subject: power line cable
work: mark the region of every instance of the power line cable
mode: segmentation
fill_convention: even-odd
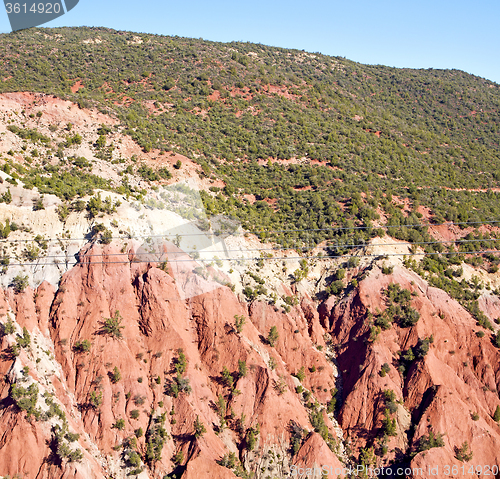
[[[258,261],[262,260],[273,261],[283,261],[307,259],[316,259],[323,260],[328,259],[351,258],[362,258],[398,256],[417,256],[440,255],[448,255],[457,254],[457,252],[432,252],[428,253],[424,252],[417,252],[413,253],[385,253],[371,254],[349,255],[321,255],[305,257],[304,256],[286,257],[277,258],[273,257],[269,258],[264,257],[244,258],[233,259],[235,258],[199,259],[167,260],[167,263],[193,262],[195,263],[202,262],[229,261],[237,262],[246,261]],[[71,264],[75,266],[89,264],[87,265],[109,264],[156,263],[160,261],[128,260],[130,261],[102,261],[92,262],[76,261],[72,262],[68,261],[57,263],[38,263],[34,262],[30,263],[9,263],[3,267],[22,266],[47,266],[56,265],[64,263]],[[460,252],[460,254],[484,254],[488,253],[499,254],[499,250],[481,250],[477,251],[470,251]],[[83,255],[82,259],[87,258]]]
[[[364,226],[354,227],[343,227],[339,226],[327,228],[305,229],[275,230],[245,231],[236,235],[240,236],[244,235],[248,233],[258,235],[264,233],[280,233],[301,232],[324,231],[349,231],[371,229],[386,229],[426,227],[447,226],[472,225],[475,224],[483,225],[499,223],[500,227],[500,220],[490,220],[488,221],[464,222],[456,222],[458,223],[449,222],[434,224],[429,223],[425,224],[397,225]],[[195,236],[217,236],[217,233],[210,232],[204,233],[168,234],[169,233],[154,235],[129,235],[113,237],[111,239],[123,239],[125,240],[147,238],[161,238],[170,237],[175,238],[179,237],[181,238]],[[87,237],[85,238],[43,238],[43,241],[49,242],[64,241],[88,241],[92,238]],[[32,239],[24,239],[8,240],[8,238],[0,238],[0,243],[5,242],[30,242],[35,241]],[[235,233],[230,234],[235,236]]]
[[[163,252],[159,251],[139,252],[111,253],[96,254],[86,255],[82,255],[87,258],[92,257],[122,256],[157,255],[188,255],[193,253],[204,254],[225,254],[231,252],[268,252],[287,251],[296,249],[292,247],[281,247],[277,248],[238,249],[212,250],[167,251]],[[499,239],[493,238],[487,238],[483,239],[461,240],[434,241],[424,242],[374,243],[350,244],[337,244],[309,247],[301,247],[297,248],[303,251],[308,250],[332,248],[361,248],[381,246],[406,246],[435,245],[473,243],[488,241],[500,241]],[[68,255],[44,255],[43,258],[55,258],[68,259]],[[9,259],[13,256],[3,256],[4,259]],[[459,251],[449,253],[466,254]],[[78,252],[73,255],[78,255]],[[214,257],[214,260],[218,259]]]

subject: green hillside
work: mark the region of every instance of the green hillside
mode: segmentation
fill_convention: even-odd
[[[44,91],[118,116],[130,135],[147,151],[154,148],[181,153],[201,163],[205,175],[225,180],[226,188],[203,197],[211,213],[230,213],[239,217],[248,229],[320,229],[338,225],[370,226],[379,208],[387,213],[391,225],[419,223],[418,205],[431,207],[434,221],[485,221],[500,218],[499,186],[500,85],[456,70],[415,70],[363,65],[341,58],[248,43],[218,43],[192,39],[120,32],[101,28],[63,28],[55,29],[32,29],[0,36],[0,91]],[[391,194],[409,198],[414,212],[407,218],[390,201]],[[415,242],[426,238],[425,228],[399,229],[395,235]],[[320,160],[322,164],[281,165],[268,159],[288,159],[293,157]],[[317,241],[344,233],[314,231],[300,237]],[[252,205],[242,200],[242,194],[254,194],[259,200]],[[294,234],[273,234],[284,242],[294,242]],[[359,230],[354,239],[361,241],[374,232]],[[85,87],[73,94],[70,88],[80,79]],[[152,115],[144,102],[153,100],[158,110]]]

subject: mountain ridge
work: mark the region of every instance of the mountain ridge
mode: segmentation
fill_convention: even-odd
[[[321,466],[328,465],[329,477],[346,477],[350,467],[364,466],[360,476],[369,477],[368,468],[410,468],[407,477],[421,477],[437,464],[463,467],[495,465],[500,439],[500,257],[500,221],[498,159],[498,85],[457,72],[409,72],[368,67],[340,59],[249,44],[228,45],[99,29],[36,29],[0,37],[0,52],[6,60],[0,68],[0,428],[0,474],[44,479],[124,477],[280,479],[291,476],[322,479]],[[210,237],[212,248],[193,238]]]

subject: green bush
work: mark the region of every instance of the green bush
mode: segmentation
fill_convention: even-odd
[[[255,447],[257,442],[257,438],[259,434],[259,428],[257,427],[255,428],[250,428],[247,430],[245,438],[246,448],[250,451],[254,450]]]
[[[244,316],[242,315],[240,316],[236,315],[234,316],[235,320],[235,327],[237,332],[241,334],[244,325],[246,321]]]
[[[339,393],[337,389],[336,388],[330,390],[331,395],[331,399],[328,401],[327,406],[327,413],[333,414],[336,410],[337,406],[337,397]]]
[[[182,450],[179,450],[174,456],[172,459],[172,462],[177,465],[179,465],[183,463],[184,459],[184,454]]]
[[[390,365],[388,363],[384,363],[381,368],[381,369],[380,373],[379,373],[381,377],[385,377],[388,372],[389,374],[390,370]]]
[[[320,434],[325,441],[328,441],[329,433],[328,428],[326,424],[323,416],[323,412],[320,410],[313,410],[309,415],[310,422],[316,432]]]
[[[204,425],[200,420],[198,414],[193,424],[194,432],[194,436],[195,438],[199,438],[203,436],[206,432],[206,429]]]
[[[394,266],[389,266],[383,265],[381,269],[383,274],[386,275],[392,274],[394,269]]]
[[[226,387],[230,388],[231,392],[234,388],[234,380],[233,376],[226,366],[224,366],[222,371],[221,374],[221,378],[223,383]]]
[[[14,324],[10,318],[9,318],[6,323],[2,325],[3,327],[3,334],[8,335],[12,334],[15,332],[15,328]]]
[[[291,435],[290,444],[292,452],[292,456],[295,456],[298,452],[301,446],[305,431],[302,427],[295,423],[296,422],[291,421],[290,425],[290,429]]]
[[[114,384],[118,383],[121,379],[121,374],[118,368],[115,366],[112,373],[109,373],[111,382]]]
[[[274,347],[279,338],[279,335],[276,326],[272,326],[270,330],[266,339],[267,339],[267,343],[272,347]]]
[[[115,423],[114,422],[113,428],[115,428],[121,431],[122,430],[125,428],[125,423],[124,419],[119,418]]]
[[[179,373],[174,378],[165,385],[165,393],[170,396],[177,398],[180,393],[183,393],[188,395],[193,391],[190,385],[189,378],[181,376]]]
[[[174,360],[174,366],[175,370],[178,375],[181,375],[185,373],[187,369],[188,363],[187,359],[182,348],[181,350],[181,348],[177,350],[178,357]]]
[[[340,280],[336,280],[331,283],[326,289],[327,294],[330,295],[338,295],[342,292],[344,288],[344,283]]]
[[[98,409],[102,404],[103,400],[103,395],[102,391],[96,392],[98,391],[91,391],[89,401],[90,406],[94,409]]]
[[[499,422],[500,422],[500,406],[497,405],[496,409],[493,416],[494,421]]]
[[[104,322],[100,330],[102,334],[106,334],[112,336],[113,338],[120,339],[123,337],[121,330],[125,328],[122,324],[122,318],[118,310],[116,310],[114,316],[109,318],[105,318]]]
[[[31,344],[31,337],[26,327],[23,327],[23,335],[18,337],[16,340],[17,344],[20,348],[28,348]]]
[[[134,419],[138,419],[140,414],[139,410],[137,409],[135,409],[130,412],[130,415],[133,420]]]
[[[243,360],[238,360],[238,376],[241,378],[246,376],[247,372],[247,365],[245,361]]]
[[[0,196],[0,203],[4,203],[9,204],[12,202],[12,195],[9,187],[5,193]],[[8,235],[11,229],[7,229],[7,223],[5,227],[0,229],[0,237],[5,239]]]
[[[145,460],[150,466],[161,459],[161,453],[166,440],[170,437],[163,426],[165,422],[165,413],[151,421],[149,428],[146,433],[146,455]]]
[[[56,445],[56,454],[60,460],[66,460],[69,462],[81,462],[84,456],[80,449],[73,449],[68,445],[66,441],[72,442],[80,436],[77,434],[71,433],[67,431],[68,427],[66,420],[63,421],[63,426],[55,425],[53,429],[54,433],[54,441]]]
[[[33,383],[26,388],[25,388],[16,384],[11,385],[9,395],[14,401],[16,405],[21,411],[25,411],[28,418],[32,415],[39,416],[40,412],[36,407],[38,398],[38,394],[39,390],[38,385],[39,384]]]
[[[6,239],[9,235],[11,231],[10,221],[11,220],[7,219],[4,226],[1,222],[0,225],[0,239]],[[10,190],[7,191],[10,193]]]
[[[136,467],[140,466],[141,462],[141,458],[139,454],[135,451],[131,451],[128,457],[128,458],[127,462],[129,467]]]
[[[274,370],[277,366],[277,362],[275,358],[271,356],[270,356],[269,360],[268,365],[271,370]]]
[[[12,285],[16,293],[20,293],[22,292],[28,287],[29,283],[28,276],[21,273],[19,273],[12,281]]]
[[[74,346],[74,351],[76,352],[83,353],[89,353],[92,345],[90,341],[91,340],[86,339],[81,341],[77,341]]]
[[[382,421],[382,433],[386,436],[397,436],[396,420],[390,417],[390,413],[389,409],[385,409],[384,413],[384,417]]]
[[[64,437],[70,442],[74,442],[78,440],[81,434],[75,433],[67,432]]]
[[[303,365],[294,375],[300,382],[304,382],[303,381],[305,378],[305,368]]]
[[[389,389],[388,390],[384,390],[383,395],[384,393],[384,398],[386,407],[390,414],[394,414],[397,410],[397,404],[396,397],[394,391],[393,391]]]
[[[459,447],[455,447],[455,456],[458,460],[462,462],[466,462],[471,461],[473,457],[473,453],[470,449],[470,447],[467,441],[466,441]]]

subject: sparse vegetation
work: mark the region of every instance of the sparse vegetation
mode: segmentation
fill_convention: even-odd
[[[275,346],[277,341],[278,341],[279,335],[276,326],[272,326],[270,330],[266,339],[267,339],[267,343],[272,347],[274,347]]]
[[[420,438],[418,442],[418,446],[417,450],[420,452],[428,450],[432,448],[440,447],[444,447],[444,443],[443,436],[441,433],[436,434],[431,430],[428,435],[425,435]]]
[[[234,317],[235,321],[235,325],[236,331],[240,334],[242,333],[243,327],[246,321],[244,316],[242,315],[235,315]]]
[[[204,424],[200,421],[198,414],[193,424],[194,432],[194,436],[195,438],[199,438],[203,436],[206,432],[206,428]]]
[[[28,287],[29,283],[28,276],[21,273],[19,273],[12,281],[12,285],[16,293],[21,293]]]
[[[247,430],[246,433],[245,440],[248,451],[252,451],[255,447],[260,433],[260,428],[258,424],[257,423],[256,427],[252,427]]]
[[[396,436],[397,434],[396,424],[396,420],[390,416],[390,411],[387,407],[384,412],[384,417],[382,421],[382,431],[383,435],[388,436]]]
[[[185,373],[187,368],[188,362],[183,350],[184,349],[178,349],[177,353],[178,357],[174,360],[174,366],[175,370],[178,375],[181,375]]]
[[[9,318],[5,324],[2,324],[3,331],[2,329],[2,331],[4,335],[9,335],[14,333],[15,332],[15,328],[14,324],[10,318]]]
[[[118,383],[121,379],[121,374],[117,366],[115,366],[113,370],[114,371],[110,373],[110,379],[113,384],[114,384]]]
[[[21,411],[25,411],[28,418],[33,415],[38,418],[40,414],[40,410],[36,408],[39,390],[37,383],[33,383],[26,388],[19,386],[15,383],[11,385],[9,395],[14,401],[16,405]]]
[[[115,428],[121,431],[122,430],[125,428],[125,423],[124,419],[120,418],[114,423],[113,428]]]
[[[500,406],[498,405],[497,405],[496,409],[493,415],[493,419],[497,422],[500,422]]]
[[[117,339],[121,339],[123,336],[121,330],[125,328],[122,324],[122,318],[118,310],[116,310],[114,316],[105,319],[101,329],[101,333],[105,334]]]
[[[69,462],[81,462],[83,459],[83,452],[78,448],[74,449],[69,446],[68,442],[73,442],[77,440],[80,435],[68,432],[68,426],[66,421],[64,421],[62,427],[56,424],[53,429],[55,446],[55,452],[60,460],[66,460]]]
[[[193,391],[190,385],[189,378],[177,374],[173,379],[166,383],[165,388],[165,393],[170,396],[177,398],[180,393],[183,393],[188,395]]]
[[[90,406],[94,409],[98,409],[102,404],[103,399],[103,395],[102,391],[91,391],[89,401]]]
[[[463,462],[467,462],[472,460],[473,456],[473,454],[467,441],[466,441],[459,447],[455,446],[455,456],[459,461]]]
[[[140,414],[139,410],[137,409],[133,409],[135,410],[131,410],[130,415],[131,418],[134,419],[138,419]]]
[[[91,344],[90,340],[86,339],[85,339],[81,341],[77,341],[74,346],[74,351],[80,353],[86,353],[90,352],[92,344]]]
[[[463,237],[469,244],[433,245],[425,222],[483,221],[500,216],[498,154],[498,89],[493,83],[458,71],[398,69],[360,65],[343,59],[241,43],[222,45],[215,42],[144,35],[141,48],[123,48],[129,34],[103,29],[58,29],[58,41],[31,28],[0,40],[3,73],[0,91],[42,91],[105,110],[113,109],[114,100],[129,95],[132,101],[115,109],[118,122],[112,129],[101,124],[94,148],[103,161],[122,161],[110,156],[110,132],[123,130],[146,150],[187,154],[212,184],[225,184],[200,193],[208,215],[224,214],[238,217],[245,230],[256,234],[259,239],[305,253],[322,241],[330,255],[357,254],[353,249],[385,231],[394,238],[415,243],[427,254],[418,264],[408,256],[405,263],[426,277],[431,285],[442,288],[471,312],[482,327],[494,329],[479,307],[478,298],[488,285],[480,274],[471,277],[461,266],[462,261],[493,274],[498,270],[497,253],[490,258],[479,252],[500,247],[496,233],[473,230]],[[52,124],[53,141],[35,129],[9,123],[7,135],[22,138],[25,161],[16,166],[17,146],[11,149],[1,167],[7,177],[0,200],[10,204],[12,192],[4,187],[21,182],[43,194],[55,194],[65,202],[56,210],[62,221],[72,212],[85,212],[92,218],[115,213],[118,204],[93,192],[97,189],[112,189],[111,182],[88,173],[92,165],[88,160],[69,156],[68,150],[84,140],[71,123],[62,131]],[[368,318],[363,343],[384,339],[384,332],[395,325],[413,330],[399,357],[383,364],[378,374],[393,378],[392,363],[404,375],[417,370],[432,344],[431,338],[415,339],[418,288],[406,289],[394,282],[385,291],[387,309]],[[362,281],[364,262],[352,257],[329,278],[320,296],[348,294]],[[145,182],[164,182],[172,176],[168,169],[149,166],[137,157],[121,167],[122,185],[114,190],[129,195],[127,175],[137,174]],[[191,392],[186,355],[179,349],[172,370],[166,371],[165,392],[175,398]],[[397,402],[394,393],[385,390],[382,435],[395,435]],[[158,460],[164,437],[161,424],[153,422],[147,435],[147,463]],[[315,405],[313,393],[297,388],[310,408],[313,428],[329,441],[328,429],[321,420],[325,410]],[[248,374],[246,361],[238,360],[238,370],[223,368],[221,375],[229,402],[237,381]],[[251,272],[243,294],[251,301],[267,295],[263,273]],[[104,320],[100,333],[120,340],[124,328],[119,312]],[[296,283],[306,279],[315,260],[303,259],[292,274]],[[17,339],[7,338],[14,356],[31,343],[26,329]],[[109,245],[113,234],[103,224],[94,224],[94,239]],[[35,262],[45,250],[39,243],[27,244],[24,259]],[[297,302],[296,296],[275,297],[268,300],[288,312]],[[441,447],[441,434],[422,436],[417,448]],[[270,346],[287,347],[274,325],[265,338]],[[305,367],[280,363],[279,372],[292,370],[301,383],[306,377]],[[103,394],[97,381],[87,406],[100,408]],[[27,288],[29,278],[20,273],[11,284],[18,294]],[[489,337],[500,349],[500,333],[486,335],[482,330],[476,333],[485,348]],[[147,102],[168,106],[160,115],[149,115],[144,106]],[[227,329],[242,334],[246,319],[237,315]],[[74,343],[74,353],[88,353],[93,346],[88,339]],[[304,430],[298,425],[290,448],[296,453],[301,444]],[[70,86],[85,71],[85,90],[73,94]],[[103,45],[82,46],[82,39],[100,34]],[[332,390],[325,413],[333,413],[337,406],[337,392]],[[156,370],[153,376],[143,371],[145,384],[162,384]],[[372,450],[368,447],[360,453],[360,463],[372,463]],[[225,467],[236,468],[237,458],[228,454],[221,459]],[[256,431],[248,430],[245,436],[249,450],[255,446]],[[466,442],[457,452],[457,459],[466,460],[470,451]],[[7,238],[12,227],[8,221],[0,226],[0,237]],[[280,375],[274,390],[283,395],[286,380]],[[92,367],[83,363],[91,358],[80,355],[78,372]],[[121,380],[117,366],[109,375],[113,384]],[[14,323],[5,323],[2,334],[14,334]],[[280,160],[303,157],[320,161],[284,162]],[[271,94],[269,85],[279,85],[284,94]],[[421,205],[431,212],[431,220],[422,219]],[[391,276],[394,267],[382,265],[382,274]],[[128,455],[130,466],[140,467],[136,456]],[[24,114],[17,113],[9,121],[19,124]],[[228,405],[217,404],[225,421]],[[268,367],[275,370],[278,361],[271,356]],[[6,272],[9,250],[0,263]],[[139,209],[143,193],[135,191]],[[35,210],[43,207],[42,199],[35,201]],[[500,422],[500,406],[492,417]],[[149,350],[140,366],[151,358]],[[175,162],[175,155],[161,163]],[[93,196],[87,204],[80,198]],[[262,257],[256,267],[266,264]],[[246,339],[232,335],[236,342]],[[476,412],[470,418],[480,420]]]
[[[381,377],[385,377],[390,371],[390,366],[388,363],[384,363],[381,368],[380,373],[379,373]]]
[[[247,374],[247,365],[245,361],[243,360],[238,360],[238,374],[239,378],[245,377]]]
[[[303,382],[305,378],[305,367],[303,366],[293,375],[301,382]]]
[[[279,375],[277,381],[275,381],[274,388],[278,395],[282,395],[287,391],[288,387],[284,376],[283,375]]]

